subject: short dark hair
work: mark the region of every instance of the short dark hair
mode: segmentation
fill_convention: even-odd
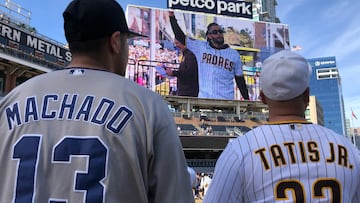
[[[220,25],[214,22],[213,22],[211,23],[207,26],[206,36],[207,34],[208,36],[208,33],[211,28],[211,27],[215,26],[219,26]]]
[[[69,47],[70,51],[72,54],[81,53],[85,53],[89,54],[94,53],[98,53],[102,51],[103,50],[102,47],[104,47],[106,43],[107,40],[109,40],[109,37],[105,37],[105,38],[96,39],[92,40],[82,41],[77,41],[69,42]]]

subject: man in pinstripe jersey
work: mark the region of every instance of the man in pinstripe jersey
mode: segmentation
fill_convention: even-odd
[[[289,51],[280,51],[264,61],[260,78],[261,98],[263,103],[267,104],[269,108],[269,124],[258,127],[229,143],[217,161],[212,182],[203,203],[220,202],[350,202],[360,202],[360,155],[358,150],[342,135],[337,134],[331,130],[319,125],[306,122],[304,113],[309,101],[309,66],[305,58]]]
[[[207,41],[198,40],[187,37],[186,40],[186,47],[194,53],[197,59],[198,63],[199,91],[198,97],[202,98],[223,99],[227,99],[234,100],[234,81],[235,80],[244,100],[249,100],[248,90],[245,82],[242,70],[242,64],[239,53],[232,49],[228,45],[224,43],[224,30],[216,23],[210,23],[207,27],[206,38],[207,36]],[[171,26],[176,38],[185,38],[185,35],[177,23],[174,13],[170,10],[169,14]]]

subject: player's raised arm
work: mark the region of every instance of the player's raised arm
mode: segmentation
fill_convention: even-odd
[[[239,88],[241,94],[244,99],[245,100],[249,100],[249,95],[247,86],[243,75],[241,76],[235,76],[235,80],[238,88]]]
[[[176,39],[178,39],[180,43],[184,44],[185,46],[186,44],[186,36],[185,34],[180,27],[177,22],[177,20],[175,16],[173,11],[169,11],[169,15],[171,27],[174,33]]]

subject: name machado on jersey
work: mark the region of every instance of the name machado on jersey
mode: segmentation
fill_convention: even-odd
[[[22,102],[17,101],[11,105],[7,106],[5,112],[8,124],[8,129],[11,130],[16,126],[20,126],[31,122],[35,122],[41,120],[65,120],[63,119],[72,120],[81,120],[85,122],[89,122],[101,126],[105,126],[106,129],[114,133],[119,133],[121,130],[132,117],[134,112],[128,106],[116,106],[116,102],[108,98],[102,98],[98,99],[94,96],[87,95],[80,101],[77,94],[67,94],[61,95],[48,93],[44,95],[43,99],[39,99],[34,96],[27,97],[26,101]]]

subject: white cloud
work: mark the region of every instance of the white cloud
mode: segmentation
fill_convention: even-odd
[[[358,51],[360,48],[360,38],[359,40],[360,32],[360,27],[353,27],[351,28],[346,29],[348,30],[340,29],[339,31],[335,31],[329,30],[329,32],[334,32],[333,37],[332,35],[333,40],[331,41],[318,41],[322,43],[317,45],[318,49],[313,51],[316,52],[321,52],[323,55],[336,56],[337,60],[342,60],[346,58],[350,58],[352,53],[353,53],[357,52],[358,55]]]
[[[319,11],[321,15],[321,19],[322,19],[329,22],[330,23],[334,23],[334,19],[336,21],[341,21],[341,23],[343,19],[342,17],[344,16],[345,12],[348,12],[350,6],[350,2],[346,1],[340,1],[333,4],[329,4],[328,3],[329,7],[321,7],[325,9],[320,9]],[[323,2],[326,3],[328,2]]]
[[[292,0],[290,4],[288,0],[278,0],[278,5],[276,9],[277,15],[280,19],[282,21],[286,23],[287,22],[289,17],[292,13],[298,7],[305,2],[301,1],[302,0]],[[282,9],[279,9],[280,8]]]

